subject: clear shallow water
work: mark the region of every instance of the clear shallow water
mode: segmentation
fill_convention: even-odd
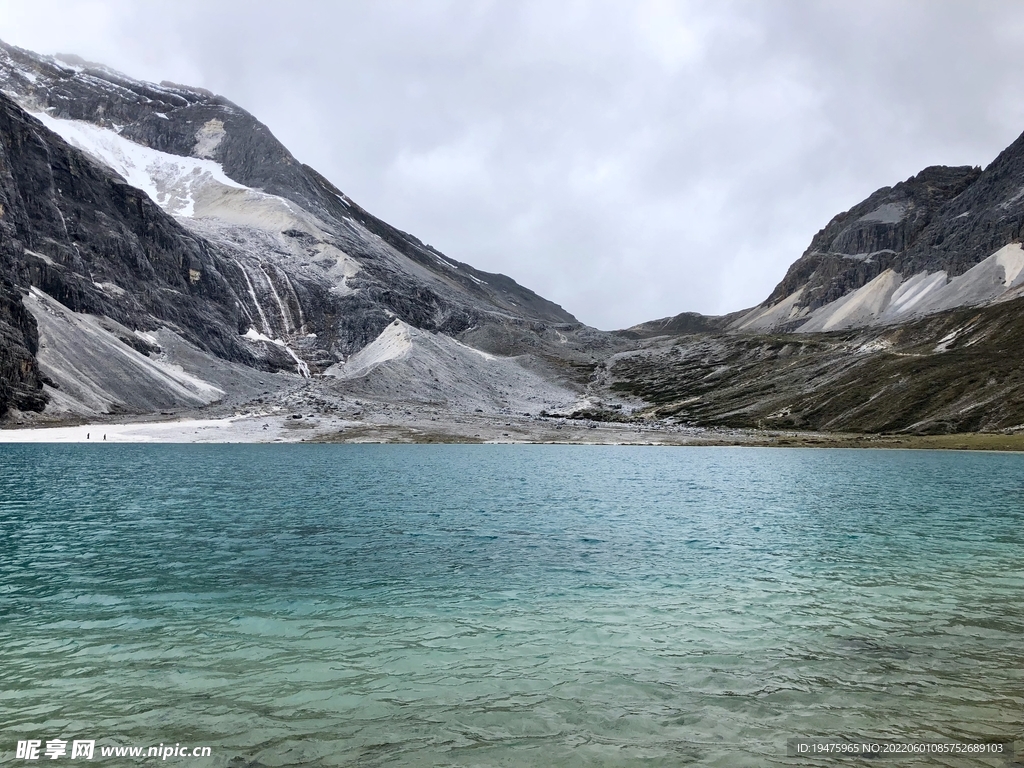
[[[526,446],[7,446],[0,451],[0,763],[13,762],[17,739],[67,737],[137,745],[178,742],[214,746],[212,761],[168,760],[180,764],[487,766],[744,766],[828,764],[785,757],[786,738],[815,735],[911,739],[1022,738],[1024,724],[1024,455],[923,452],[759,449]],[[893,759],[892,765],[937,764]]]

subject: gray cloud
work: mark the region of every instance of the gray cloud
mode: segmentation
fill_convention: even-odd
[[[930,164],[986,164],[1024,129],[1024,67],[1020,67],[1024,6],[1016,2],[944,3],[928,2],[563,2],[294,2],[183,0],[167,5],[121,0],[78,2],[0,0],[0,38],[45,53],[71,51],[145,79],[185,82],[213,89],[258,115],[301,160],[314,166],[369,210],[464,262],[510,275],[600,328],[620,327],[686,310],[724,313],[761,302],[821,226],[880,186],[896,183]]]

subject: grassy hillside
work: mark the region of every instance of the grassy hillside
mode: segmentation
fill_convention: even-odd
[[[988,307],[955,310],[902,326],[823,334],[757,335],[697,334],[659,340],[648,348],[615,358],[607,364],[612,390],[640,397],[651,405],[645,415],[672,418],[690,424],[868,433],[906,433],[924,435],[998,431],[1024,427],[1024,299]]]

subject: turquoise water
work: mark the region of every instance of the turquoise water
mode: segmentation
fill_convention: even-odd
[[[0,760],[14,765],[18,739],[93,738],[106,745],[212,745],[213,758],[165,762],[198,765],[518,766],[743,766],[836,764],[786,757],[786,739],[801,736],[937,739],[1022,738],[1024,726],[1024,455],[894,451],[534,446],[6,446],[0,449]],[[979,762],[888,760],[891,765],[972,765]]]

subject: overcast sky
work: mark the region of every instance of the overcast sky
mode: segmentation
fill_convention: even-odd
[[[726,313],[761,302],[827,221],[879,188],[907,178],[929,164],[986,165],[1024,129],[1024,2],[1000,1],[702,2],[573,0],[290,2],[255,0],[96,1],[0,0],[0,39],[43,53],[72,52],[143,79],[200,85],[224,95],[263,120],[300,160],[315,167],[368,210],[463,262],[509,275],[593,325],[609,330],[685,311]]]

